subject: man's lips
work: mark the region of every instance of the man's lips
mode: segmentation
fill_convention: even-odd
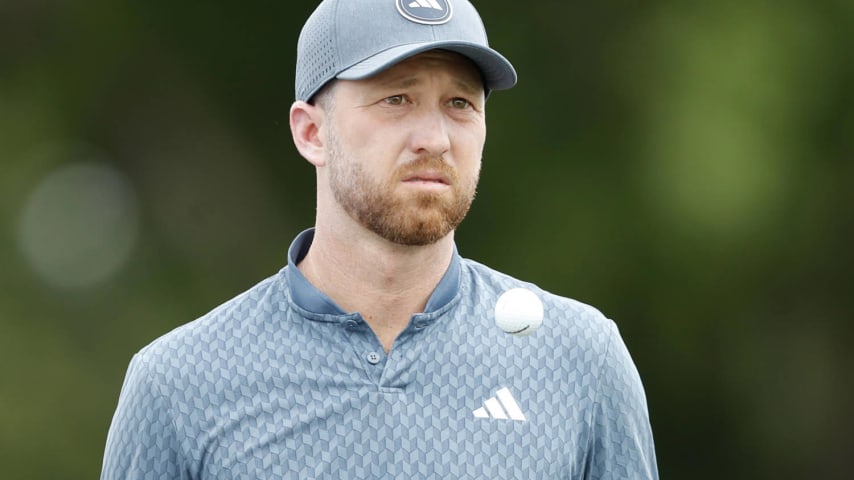
[[[447,176],[440,172],[430,171],[418,172],[404,177],[403,181],[406,183],[420,183],[427,184],[450,185]]]

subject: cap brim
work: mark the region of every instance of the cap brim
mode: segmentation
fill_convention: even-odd
[[[499,90],[508,89],[516,84],[517,78],[515,70],[510,62],[498,52],[478,44],[458,41],[447,41],[445,42],[427,42],[413,43],[394,47],[376,54],[342,71],[335,78],[347,80],[354,80],[365,79],[391,67],[405,59],[428,50],[441,49],[456,52],[470,59],[478,68],[483,76],[485,84],[487,90]]]

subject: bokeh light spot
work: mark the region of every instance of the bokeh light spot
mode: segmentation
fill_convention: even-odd
[[[24,206],[19,225],[19,245],[21,252],[34,272],[50,286],[62,289],[90,288],[110,279],[125,265],[130,256],[138,236],[139,218],[136,195],[125,175],[107,163],[98,160],[64,165],[51,172],[37,185]]]

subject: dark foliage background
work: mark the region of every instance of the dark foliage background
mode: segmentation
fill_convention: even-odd
[[[594,305],[617,321],[646,383],[662,478],[718,479],[849,478],[854,470],[851,435],[854,250],[854,4],[845,0],[790,1],[734,0],[703,2],[666,0],[581,2],[477,1],[494,45],[515,63],[521,79],[515,90],[494,93],[488,105],[489,136],[478,200],[458,234],[460,252],[493,267]],[[167,330],[195,318],[279,269],[291,238],[314,221],[313,169],[295,153],[288,130],[296,37],[314,1],[207,2],[6,0],[0,3],[0,459],[5,478],[96,478],[104,442],[127,363],[134,352]]]

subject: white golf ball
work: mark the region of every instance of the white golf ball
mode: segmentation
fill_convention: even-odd
[[[504,292],[497,300],[494,313],[496,325],[510,335],[522,336],[530,335],[542,325],[544,313],[543,304],[536,294],[526,288],[514,288]]]

